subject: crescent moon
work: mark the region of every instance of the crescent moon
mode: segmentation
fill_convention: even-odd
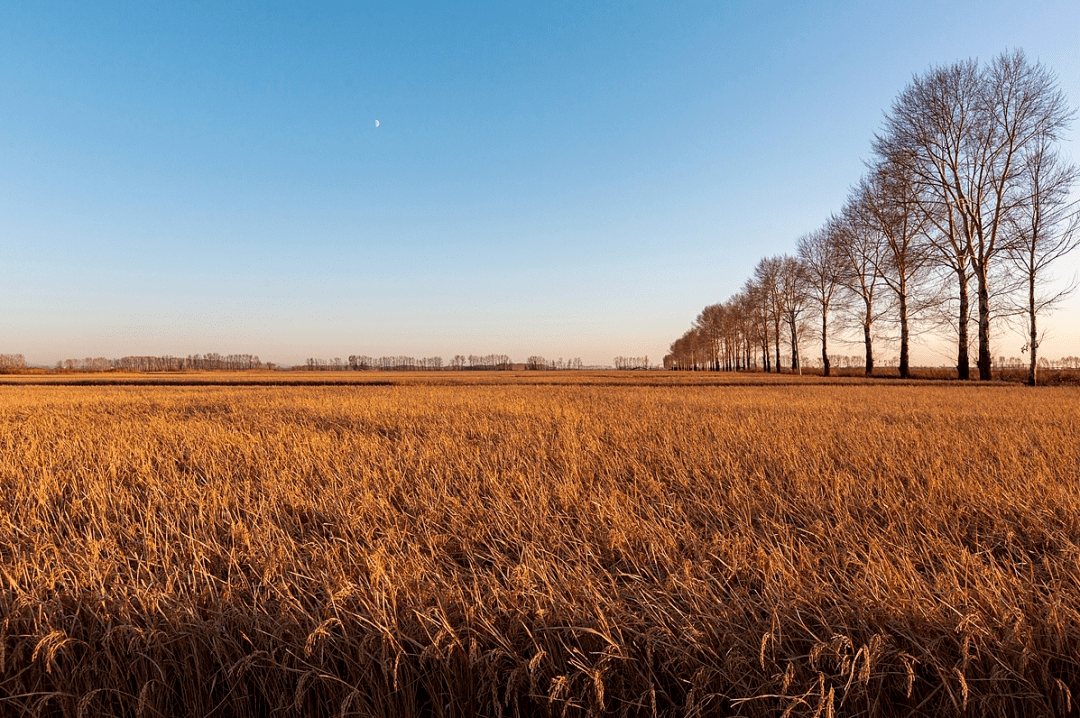
[[[375,120],[375,126],[376,128],[380,126],[380,124],[379,120]]]

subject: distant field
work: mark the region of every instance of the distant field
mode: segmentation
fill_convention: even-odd
[[[212,386],[225,385],[308,386],[331,385],[511,385],[516,384],[551,385],[661,385],[665,386],[800,383],[817,380],[829,382],[863,380],[852,372],[846,377],[833,377],[827,380],[820,377],[764,373],[637,371],[558,371],[282,371],[210,371],[139,373],[107,372],[36,372],[0,374],[0,385],[72,385],[76,386],[143,385]]]
[[[933,368],[916,368],[912,370],[912,379],[901,381],[895,368],[879,368],[873,377],[865,377],[861,368],[853,369],[834,369],[831,378],[822,377],[819,370],[809,369],[801,375],[754,372],[675,372],[658,370],[594,371],[436,371],[205,371],[140,373],[108,372],[53,372],[45,370],[32,370],[16,373],[0,373],[0,385],[118,386],[123,385],[162,386],[272,386],[375,385],[551,385],[702,386],[808,384],[848,384],[870,382],[887,382],[891,384],[919,384],[955,380],[955,369]],[[1080,369],[1040,370],[1039,384],[1080,386]],[[1026,368],[995,371],[995,382],[1022,383],[1028,378]]]
[[[181,386],[137,385],[160,376],[130,376],[119,386],[18,386],[43,377],[3,377],[0,405],[0,715],[260,716],[779,715],[899,715],[1068,714],[1080,696],[1080,387],[1031,389],[1007,383],[975,384],[651,372],[442,374],[286,374],[311,386],[261,385],[245,372],[234,386],[199,386],[208,375],[171,375]]]

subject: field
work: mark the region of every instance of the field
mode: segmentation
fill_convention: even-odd
[[[1071,713],[1080,697],[1080,388],[806,379],[762,375],[533,374],[367,378],[365,382],[200,386],[199,376],[167,385],[21,385],[0,388],[0,715],[245,716],[818,715],[1050,715]]]

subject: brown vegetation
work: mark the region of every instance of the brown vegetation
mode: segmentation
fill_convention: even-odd
[[[900,385],[778,377],[775,385],[696,386],[694,374],[637,373],[622,386],[474,382],[288,387],[2,386],[0,397],[0,713],[11,715],[632,715],[947,715],[1067,713],[1080,693],[1080,396],[1077,389],[957,384]],[[633,386],[633,381],[673,381],[686,384]]]

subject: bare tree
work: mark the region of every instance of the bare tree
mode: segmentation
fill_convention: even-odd
[[[1037,382],[1038,357],[1037,351],[1041,338],[1037,324],[1037,318],[1058,303],[1076,287],[1075,282],[1063,289],[1055,291],[1049,288],[1051,277],[1048,270],[1051,264],[1076,249],[1080,242],[1080,218],[1074,205],[1068,203],[1070,192],[1080,178],[1080,168],[1063,160],[1050,140],[1044,139],[1032,145],[1022,154],[1020,175],[1026,195],[1011,219],[1016,240],[1011,243],[1009,256],[1024,289],[1023,312],[1026,316],[1029,358],[1028,383],[1034,386]]]
[[[806,281],[805,268],[799,259],[786,254],[780,258],[779,273],[780,304],[783,315],[790,331],[791,371],[801,373],[801,366],[799,352],[799,340],[804,315],[808,307],[809,299],[806,290]]]
[[[925,239],[928,221],[918,204],[917,187],[909,172],[909,163],[878,162],[854,191],[850,206],[853,219],[881,243],[881,251],[872,253],[869,259],[879,263],[877,269],[883,283],[893,293],[900,331],[899,374],[902,379],[910,376],[910,322],[913,309],[919,309],[921,305],[936,303],[936,293],[917,292],[931,255]]]
[[[758,285],[772,331],[775,351],[775,371],[779,373],[782,369],[782,363],[780,351],[781,343],[781,336],[780,327],[784,318],[783,299],[783,291],[781,285],[782,258],[775,256],[761,259],[755,267],[754,272],[754,282]]]
[[[753,298],[744,290],[737,294],[732,300],[734,315],[733,319],[741,345],[741,364],[744,369],[750,369],[756,366],[756,361],[753,356],[756,340],[756,331],[754,319],[754,307]]]
[[[969,291],[970,277],[970,232],[965,225],[957,194],[963,192],[964,154],[972,132],[968,127],[977,121],[981,80],[977,61],[971,60],[932,70],[924,77],[917,77],[901,94],[894,103],[883,133],[875,138],[873,150],[884,162],[913,178],[924,215],[935,230],[930,236],[939,260],[955,274],[958,306],[957,371],[960,379],[969,379],[970,373],[968,328],[970,307]]]
[[[726,332],[727,310],[723,304],[714,304],[705,307],[694,322],[694,326],[699,330],[703,345],[707,353],[707,358],[712,370],[719,370],[723,344]]]
[[[23,354],[0,354],[0,372],[9,372],[21,370],[26,368],[26,362]]]
[[[865,374],[870,377],[874,370],[873,346],[874,324],[883,312],[879,291],[881,284],[880,272],[882,247],[872,231],[860,221],[854,199],[850,199],[836,220],[830,236],[836,244],[841,263],[839,278],[845,301],[841,305],[847,315],[853,317],[862,331],[865,354]]]
[[[742,292],[749,307],[751,330],[755,345],[761,348],[762,356],[762,368],[764,372],[768,373],[772,367],[769,354],[770,342],[769,328],[770,324],[770,304],[768,292],[760,283],[751,278],[745,282]]]
[[[804,274],[807,290],[806,295],[820,316],[821,324],[822,368],[824,377],[830,376],[830,363],[828,353],[828,328],[830,308],[839,285],[842,263],[839,248],[832,234],[838,230],[836,219],[831,219],[825,227],[798,238],[797,251],[804,268]]]
[[[670,346],[669,353],[663,358],[663,364],[666,368],[684,370],[698,370],[707,368],[710,360],[710,351],[707,346],[707,342],[702,335],[700,328],[692,327]]]
[[[1018,189],[1022,153],[1031,145],[1044,139],[1056,143],[1072,115],[1052,73],[1038,63],[1030,63],[1021,50],[1000,54],[984,70],[973,60],[934,69],[913,81],[894,103],[883,133],[875,139],[874,152],[891,162],[905,165],[920,186],[926,216],[935,223],[943,255],[957,274],[960,304],[958,370],[962,378],[967,378],[967,273],[969,268],[977,283],[978,323],[978,362],[980,380],[991,379],[990,335],[992,282],[998,269],[998,257],[1009,249],[1008,220],[1021,198]]]

